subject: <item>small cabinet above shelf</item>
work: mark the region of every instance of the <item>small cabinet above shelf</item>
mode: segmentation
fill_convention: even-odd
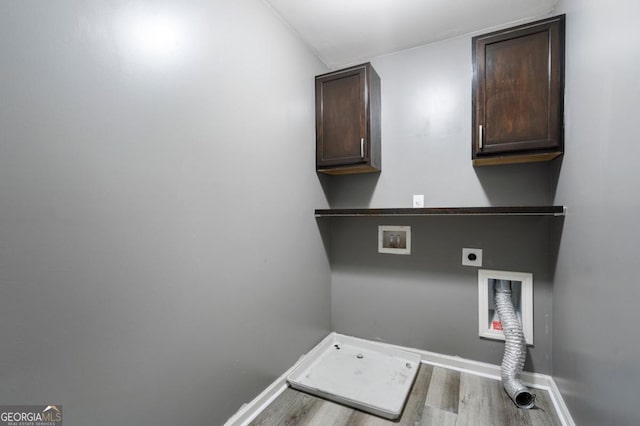
[[[530,206],[526,207],[518,206],[516,207],[449,207],[415,208],[382,208],[328,209],[315,209],[315,216],[316,218],[325,217],[410,217],[433,216],[550,216],[554,217],[565,216],[566,206]]]
[[[561,15],[555,17],[474,37],[472,41],[473,69],[472,120],[472,158],[474,166],[547,161],[562,155],[564,150],[563,133],[564,62],[565,16]]]
[[[316,95],[316,167],[318,172],[331,175],[377,172],[381,172],[381,101],[380,78],[370,63],[363,64],[317,76],[315,81]]]

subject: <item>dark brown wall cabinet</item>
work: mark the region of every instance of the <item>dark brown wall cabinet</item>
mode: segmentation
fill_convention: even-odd
[[[473,86],[473,110],[472,157],[474,166],[541,161],[547,161],[563,154],[564,45],[565,17],[561,15],[556,17],[474,37],[472,43],[474,73]]]
[[[318,76],[315,81],[316,95],[316,166],[318,172],[335,175],[356,173],[377,172],[381,171],[381,122],[380,79],[370,63],[360,65]]]

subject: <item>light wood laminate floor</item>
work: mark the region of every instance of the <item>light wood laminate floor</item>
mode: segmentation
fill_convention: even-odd
[[[422,364],[401,417],[398,421],[390,421],[338,404],[288,388],[271,403],[251,424],[255,426],[292,425],[313,425],[322,426],[363,425],[460,426],[486,426],[508,425],[519,426],[534,425],[549,426],[562,425],[550,400],[548,392],[537,389],[531,389],[536,396],[536,406],[530,410],[517,409],[504,391],[500,381],[438,367]]]

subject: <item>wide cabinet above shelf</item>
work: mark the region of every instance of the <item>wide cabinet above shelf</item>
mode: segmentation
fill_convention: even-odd
[[[563,154],[564,50],[565,16],[551,18],[479,36],[472,38],[472,57],[474,70],[472,104],[473,109],[472,122],[472,160],[474,166],[544,161],[550,160]]]
[[[315,81],[316,99],[316,168],[318,172],[333,175],[375,172],[381,171],[381,103],[380,78],[369,62],[368,63],[317,76]]]

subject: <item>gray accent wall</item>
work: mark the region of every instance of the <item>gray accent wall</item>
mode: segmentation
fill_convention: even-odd
[[[331,250],[333,283],[333,325],[336,331],[346,334],[500,365],[505,342],[478,337],[478,268],[461,265],[463,247],[483,247],[483,269],[531,272],[534,276],[534,345],[528,349],[525,369],[551,374],[551,284],[549,235],[554,218],[435,217],[431,218],[332,218]],[[412,255],[378,254],[378,225],[407,225],[412,227]]]
[[[64,1],[46,2],[27,0],[0,3],[0,396],[0,404],[62,403],[67,425],[139,425],[220,424],[274,380],[330,331],[330,268],[312,209],[328,205],[314,170],[314,76],[327,70],[262,1]],[[157,25],[144,20],[166,14],[179,20],[158,25],[180,34],[143,34]]]
[[[640,382],[640,339],[638,334],[640,289],[637,281],[640,197],[640,146],[638,137],[640,54],[640,3],[632,0],[609,2],[574,0],[559,0],[558,11],[567,14],[566,77],[566,152],[559,179],[556,202],[568,205],[553,287],[554,336],[553,341],[553,374],[578,425],[639,425],[638,386]]]
[[[478,268],[461,266],[463,246],[484,249],[484,268],[534,273],[534,346],[529,348],[526,370],[551,374],[551,344],[552,322],[551,286],[557,241],[556,230],[563,220],[550,218],[497,218],[348,219],[332,219],[331,247],[333,327],[339,332],[496,364],[501,362],[505,342],[478,337]],[[376,58],[371,61],[381,78],[382,102],[382,174],[375,175],[335,176],[330,181],[330,202],[333,207],[411,207],[413,194],[424,194],[426,207],[548,205],[552,203],[556,164],[531,164],[473,168],[471,161],[471,39],[470,35]],[[414,250],[410,257],[377,253],[377,225],[412,225]]]

